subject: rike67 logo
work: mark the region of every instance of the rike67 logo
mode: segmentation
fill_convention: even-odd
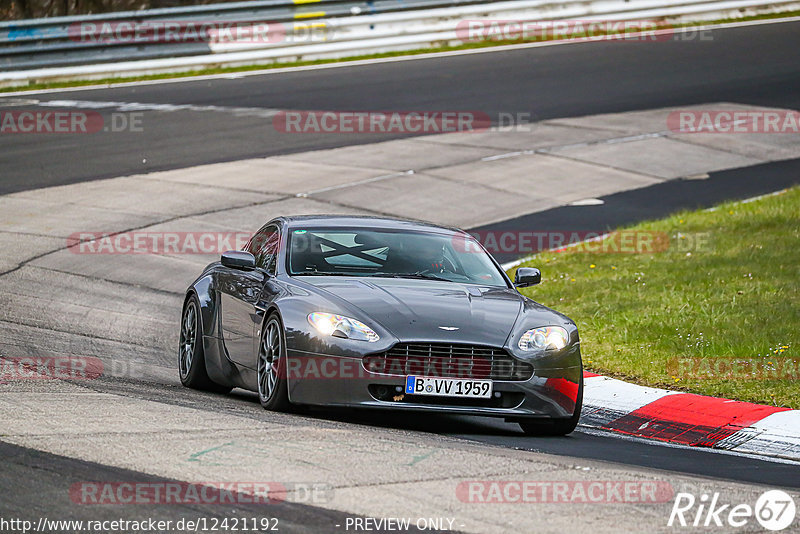
[[[763,528],[769,531],[779,531],[789,528],[793,525],[796,514],[796,506],[793,497],[781,490],[769,490],[759,496],[754,506],[746,503],[736,504],[720,504],[720,494],[716,492],[712,495],[704,494],[698,498],[691,493],[679,492],[676,496],[667,526],[694,527],[723,527],[727,529],[744,527],[752,524],[753,518]]]

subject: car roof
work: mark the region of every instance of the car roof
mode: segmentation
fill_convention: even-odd
[[[309,227],[354,228],[402,229],[442,232],[450,234],[455,233],[463,233],[461,229],[441,226],[421,221],[387,217],[344,215],[299,215],[293,216],[279,217],[288,228]]]

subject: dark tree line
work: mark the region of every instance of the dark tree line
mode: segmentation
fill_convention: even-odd
[[[93,14],[144,9],[216,3],[235,0],[0,0],[0,20],[10,20],[88,14]]]

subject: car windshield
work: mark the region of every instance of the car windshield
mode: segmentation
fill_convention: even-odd
[[[467,234],[444,234],[404,230],[362,229],[306,229],[292,229],[290,235],[288,252],[288,270],[291,275],[330,275],[428,279],[462,283],[507,287],[507,282],[492,260],[475,239]]]

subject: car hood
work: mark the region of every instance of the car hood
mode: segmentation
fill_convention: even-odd
[[[392,333],[401,341],[438,341],[503,346],[513,328],[522,307],[523,299],[515,290],[510,289],[435,281],[381,278],[344,280],[330,277],[306,280],[319,289],[346,301],[361,312],[356,319],[376,322]]]

